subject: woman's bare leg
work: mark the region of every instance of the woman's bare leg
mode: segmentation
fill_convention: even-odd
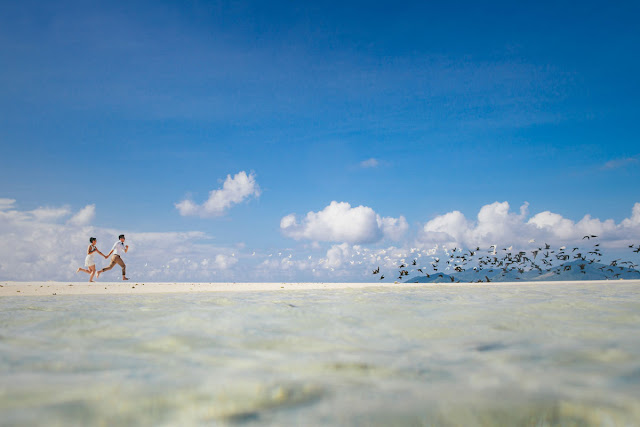
[[[89,267],[90,275],[89,282],[93,282],[93,279],[96,272],[96,268],[95,265],[93,265]]]
[[[86,273],[91,274],[91,271],[86,269],[80,268],[78,268],[76,272],[76,273],[81,271]]]

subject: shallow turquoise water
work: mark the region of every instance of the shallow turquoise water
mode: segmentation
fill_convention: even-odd
[[[2,425],[216,425],[220,424],[281,425],[640,425],[640,287],[622,283],[607,285],[553,285],[476,287],[440,287],[323,291],[182,294],[133,296],[0,297],[0,412]]]

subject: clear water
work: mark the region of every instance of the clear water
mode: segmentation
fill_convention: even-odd
[[[392,291],[373,288],[366,290],[187,294],[132,296],[5,297],[0,299],[0,422],[4,425],[418,425],[640,425],[640,285],[617,283],[610,285],[561,285],[404,288]]]

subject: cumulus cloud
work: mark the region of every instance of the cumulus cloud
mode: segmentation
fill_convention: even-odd
[[[640,202],[634,205],[631,217],[617,223],[613,219],[602,220],[586,215],[578,222],[549,211],[544,211],[528,217],[528,203],[522,205],[519,212],[511,212],[509,202],[496,202],[482,207],[475,220],[468,219],[460,211],[453,211],[436,217],[424,224],[418,239],[421,242],[427,244],[441,243],[457,244],[467,246],[511,245],[513,244],[525,246],[532,240],[563,244],[582,240],[583,235],[597,235],[610,246],[622,246],[631,239],[640,239]]]
[[[345,262],[353,253],[354,248],[347,243],[343,243],[338,245],[334,245],[327,251],[326,258],[326,263],[327,267],[332,268],[336,268],[342,266]]]
[[[199,231],[183,232],[150,232],[140,233],[133,230],[117,230],[89,225],[95,214],[95,206],[90,204],[73,215],[69,208],[40,208],[29,211],[21,211],[14,208],[15,200],[3,204],[6,208],[0,210],[0,240],[11,243],[0,246],[0,280],[87,280],[88,277],[74,271],[83,264],[89,237],[96,237],[98,246],[104,253],[108,252],[120,233],[126,234],[130,250],[125,259],[130,275],[137,280],[172,281],[198,281],[223,280],[236,277],[232,270],[238,261],[232,249],[213,245],[210,236]],[[101,281],[116,280],[118,275],[112,271],[101,277]],[[97,268],[105,266],[107,261],[97,256]]]
[[[79,226],[83,226],[87,225],[91,223],[95,216],[95,204],[91,204],[86,206],[70,218],[68,222],[70,225]]]
[[[334,280],[338,278],[349,278],[349,280],[362,280],[368,270],[365,261],[365,253],[369,250],[357,245],[351,245],[347,243],[331,245],[323,256],[318,256],[315,251],[313,256],[307,253],[295,251],[289,252],[279,252],[271,254],[257,266],[256,270],[262,280],[269,278],[301,280]]]
[[[305,239],[314,241],[345,242],[354,244],[361,243],[374,243],[386,238],[397,240],[408,230],[408,223],[402,215],[398,218],[386,217],[382,218],[372,208],[364,206],[351,207],[350,203],[333,201],[320,212],[308,212],[304,218],[299,221],[294,213],[281,218],[280,228],[283,234],[296,240]]]
[[[223,254],[218,254],[215,258],[215,266],[220,269],[225,270],[234,265],[239,261],[233,256],[231,256]]]
[[[175,204],[176,207],[182,216],[189,216],[212,217],[221,215],[232,206],[241,202],[251,197],[259,197],[260,193],[260,189],[253,173],[247,175],[246,171],[241,171],[234,176],[228,175],[221,188],[210,192],[209,197],[201,206],[191,200],[187,199]]]
[[[104,228],[91,224],[97,208],[92,204],[74,213],[68,208],[51,207],[19,211],[13,199],[5,199],[4,208],[0,210],[0,240],[10,243],[0,247],[0,280],[86,280],[87,276],[75,273],[76,268],[82,265],[89,236],[98,237],[98,248],[107,253],[121,232],[126,234],[130,250],[125,259],[133,280],[162,281],[279,281],[286,280],[337,281],[363,281],[380,280],[370,272],[380,266],[387,279],[396,280],[394,274],[401,263],[409,265],[417,259],[416,268],[428,266],[434,257],[455,247],[487,246],[494,244],[529,249],[547,242],[554,245],[583,242],[582,235],[597,234],[604,247],[629,249],[623,244],[640,242],[640,202],[634,205],[630,216],[620,221],[603,220],[586,215],[576,222],[550,210],[530,214],[527,203],[513,210],[507,202],[497,202],[481,207],[476,216],[467,218],[459,211],[444,213],[422,225],[419,235],[406,239],[408,224],[404,218],[381,217],[369,207],[333,202],[318,212],[311,212],[298,219],[294,214],[282,217],[281,226],[284,235],[307,241],[295,248],[277,249],[267,252],[241,245],[227,247],[214,244],[211,236],[199,231],[179,232],[144,232]],[[117,280],[118,272],[114,270],[101,277],[101,281]],[[98,259],[98,269],[106,264],[106,260]],[[390,247],[385,239],[398,239]]]
[[[359,163],[362,168],[374,168],[378,166],[379,165],[379,161],[377,159],[373,158],[370,158]]]
[[[408,224],[405,218],[401,216],[397,218],[389,217],[384,217],[380,218],[378,215],[377,219],[378,225],[382,231],[383,235],[391,240],[397,241],[401,239],[405,234],[408,229]]]
[[[44,222],[51,221],[55,221],[67,216],[71,213],[70,208],[66,207],[57,208],[45,207],[40,207],[36,209],[28,212],[33,216],[35,220]]]
[[[631,217],[623,220],[621,224],[623,228],[632,229],[640,228],[640,203],[636,203],[633,208]]]
[[[379,267],[387,279],[395,279],[394,273],[398,271],[398,267],[401,263],[411,264],[413,260],[417,261],[417,268],[424,267],[433,261],[433,257],[442,247],[436,246],[432,248],[418,248],[389,246],[375,248],[344,243],[330,245],[322,254],[320,248],[316,248],[312,254],[294,251],[293,254],[284,252],[270,254],[256,269],[261,279],[268,278],[320,281],[330,280],[357,281],[379,281],[381,277],[372,274],[373,270]]]

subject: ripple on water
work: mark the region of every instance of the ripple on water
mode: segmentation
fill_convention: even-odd
[[[561,399],[556,400],[534,399],[528,402],[518,402],[508,399],[501,404],[496,402],[462,402],[463,404],[426,405],[421,409],[400,408],[399,410],[390,409],[383,412],[375,410],[353,416],[350,420],[351,424],[378,426],[394,425],[421,426],[427,425],[444,426],[480,426],[484,427],[505,426],[571,426],[578,427],[601,426],[628,426],[637,425],[639,412],[637,407],[604,406],[599,404],[591,405],[587,403]]]
[[[146,424],[187,425],[228,423],[292,425],[304,420],[307,425],[347,424],[386,425],[638,425],[640,338],[637,287],[574,286],[570,287],[419,288],[261,293],[189,294],[138,296],[0,298],[0,411],[8,424],[36,424],[45,420],[51,425],[88,424]]]

